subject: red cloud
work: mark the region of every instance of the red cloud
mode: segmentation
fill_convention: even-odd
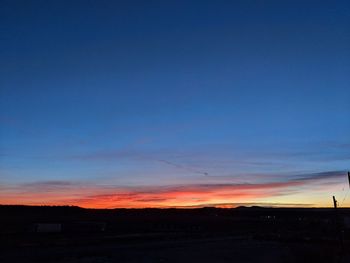
[[[286,195],[293,193],[302,193],[302,188],[311,184],[318,187],[327,187],[334,179],[339,177],[340,172],[334,173],[325,173],[304,175],[298,179],[294,179],[284,182],[273,182],[253,184],[244,183],[242,184],[200,184],[178,185],[151,187],[152,186],[142,187],[97,186],[60,181],[54,181],[33,183],[20,185],[16,187],[4,188],[0,194],[1,203],[6,204],[56,205],[75,205],[92,208],[115,208],[119,207],[130,208],[159,207],[189,207],[206,205],[244,203],[257,203],[272,197]]]
[[[48,183],[41,183],[37,185],[41,190],[44,185],[44,189],[48,190],[45,186],[50,185],[50,191],[33,191],[36,189],[28,189],[28,185],[25,192],[18,193],[13,198],[27,201],[24,203],[33,204],[78,205],[84,207],[104,208],[119,207],[131,207],[135,208],[146,207],[173,207],[194,206],[202,204],[227,203],[227,202],[238,203],[253,201],[258,198],[282,195],[289,188],[302,184],[304,182],[294,181],[292,182],[284,182],[257,184],[207,184],[176,186],[130,188],[116,188],[74,187],[70,184],[60,183],[55,186]],[[59,187],[60,191],[52,191],[52,189],[58,189]],[[30,187],[35,187],[31,183]]]

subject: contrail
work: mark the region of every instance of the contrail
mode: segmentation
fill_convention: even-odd
[[[171,162],[166,160],[160,159],[157,160],[157,161],[170,165],[177,168],[189,171],[194,173],[201,174],[206,176],[210,175],[206,172],[200,171],[196,169],[190,168],[192,167],[185,166]]]

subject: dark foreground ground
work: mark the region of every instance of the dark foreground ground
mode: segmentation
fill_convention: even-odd
[[[117,262],[279,262],[285,263],[300,262],[350,262],[350,230],[348,223],[350,216],[350,209],[340,209],[337,216],[332,209],[307,209],[247,208],[225,209],[206,208],[200,209],[140,209],[90,210],[73,207],[42,207],[0,206],[0,262],[70,262],[98,263]]]

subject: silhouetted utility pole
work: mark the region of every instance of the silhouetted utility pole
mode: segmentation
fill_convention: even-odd
[[[340,252],[338,260],[338,262],[341,262],[343,257],[344,251],[343,233],[342,229],[342,225],[340,221],[340,217],[338,212],[337,201],[334,195],[333,197],[333,202],[335,215],[335,219],[336,231],[339,239],[340,245]],[[347,174],[349,185],[349,189],[350,187],[350,172],[348,172]],[[343,202],[345,200],[344,198]]]
[[[337,206],[337,201],[334,195],[333,197],[334,215],[335,233],[339,240],[340,250],[337,256],[336,262],[340,263],[342,261],[344,249],[343,251],[343,242],[341,229],[340,224],[338,211]]]
[[[337,201],[334,195],[333,197],[333,201],[334,209],[337,209]]]

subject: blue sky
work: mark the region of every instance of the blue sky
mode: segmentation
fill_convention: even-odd
[[[8,196],[24,192],[27,184],[38,185],[67,182],[80,185],[70,190],[78,195],[82,185],[94,185],[94,190],[114,194],[122,189],[154,186],[195,185],[204,181],[211,185],[239,183],[259,184],[263,183],[286,182],[311,174],[330,172],[330,176],[349,169],[350,147],[350,35],[349,22],[350,4],[346,1],[51,1],[2,1],[0,13],[0,70],[1,74],[0,113],[0,182],[5,192],[0,196],[5,202],[38,203],[29,197],[13,200]],[[306,185],[304,189],[298,188],[296,202],[311,194],[312,186]],[[263,196],[246,202],[270,202],[269,196]],[[325,205],[325,200],[315,198],[315,205]],[[63,199],[52,199],[53,203],[70,202]],[[116,190],[104,190],[106,185],[114,186]],[[66,190],[58,189],[57,196],[64,195]],[[277,194],[273,202],[284,202]],[[330,188],[326,191],[329,196],[336,190]],[[340,188],[343,182],[336,176]]]

